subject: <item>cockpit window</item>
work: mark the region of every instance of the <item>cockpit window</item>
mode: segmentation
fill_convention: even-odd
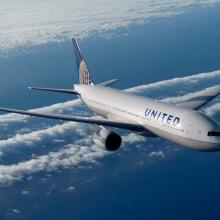
[[[220,132],[216,131],[210,131],[209,133],[208,131],[208,136],[220,136]]]

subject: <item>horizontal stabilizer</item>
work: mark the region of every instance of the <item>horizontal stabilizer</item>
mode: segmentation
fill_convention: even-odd
[[[53,92],[66,93],[78,95],[80,94],[78,93],[75,91],[73,90],[75,89],[60,89],[50,88],[46,88],[32,87],[28,87],[28,89],[33,90],[37,90],[46,91]]]
[[[102,118],[96,118],[77,116],[71,116],[65,115],[51,114],[43,113],[28,111],[13,109],[4,108],[0,108],[0,111],[4,111],[7,112],[20,114],[32,116],[47,118],[60,120],[67,121],[71,121],[84,123],[100,125],[104,126],[108,126],[112,127],[125,129],[133,131],[138,131],[140,132],[145,130],[145,128],[139,124],[122,122],[113,120],[110,120]]]
[[[100,86],[107,87],[112,85],[119,81],[118,79],[114,79],[110,80],[103,82],[97,85]]]

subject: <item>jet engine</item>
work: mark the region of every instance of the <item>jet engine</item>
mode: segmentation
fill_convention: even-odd
[[[122,142],[122,138],[116,133],[115,132],[105,128],[101,128],[101,129],[97,131],[94,135],[94,139],[93,139],[95,144],[96,144],[102,148],[108,151],[115,151],[120,148]]]

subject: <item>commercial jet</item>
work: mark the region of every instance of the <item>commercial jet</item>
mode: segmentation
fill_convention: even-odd
[[[99,146],[108,151],[115,151],[121,146],[122,140],[121,136],[116,131],[112,130],[113,128],[125,129],[132,132],[149,137],[160,137],[169,141],[194,149],[202,151],[216,151],[220,150],[220,126],[214,120],[198,111],[202,107],[214,98],[220,93],[220,87],[213,87],[212,89],[203,91],[196,97],[177,103],[169,104],[162,101],[135,95],[125,91],[117,90],[110,87],[119,80],[114,79],[99,84],[95,84],[84,59],[82,55],[76,39],[72,39],[73,43],[75,59],[79,77],[79,84],[74,84],[72,89],[59,89],[49,88],[29,87],[29,89],[72,94],[78,96],[88,108],[94,112],[94,116],[90,117],[75,116],[55,114],[43,113],[5,108],[0,108],[1,111],[33,116],[55,119],[66,121],[71,121],[91,124],[94,131],[94,142]]]

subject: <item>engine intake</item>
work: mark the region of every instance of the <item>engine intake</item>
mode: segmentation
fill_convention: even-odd
[[[94,134],[94,143],[106,150],[109,151],[115,151],[120,148],[122,142],[122,138],[116,133],[115,132],[105,128],[102,128]]]

